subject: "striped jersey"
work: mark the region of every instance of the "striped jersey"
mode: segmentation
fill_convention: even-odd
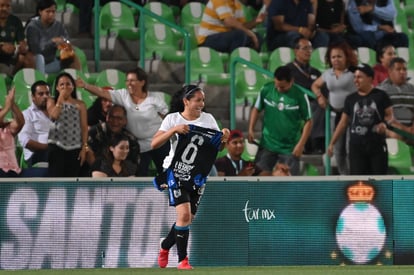
[[[225,26],[223,22],[225,18],[233,17],[242,23],[245,23],[245,18],[243,10],[241,3],[237,0],[209,0],[204,10],[204,11],[198,32],[197,39],[198,44],[203,44],[207,36],[218,33],[227,32],[231,30],[231,28]]]

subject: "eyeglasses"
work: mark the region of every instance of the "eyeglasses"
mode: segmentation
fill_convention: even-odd
[[[313,49],[313,47],[311,46],[306,46],[302,47],[298,47],[298,49],[305,51],[312,51]]]

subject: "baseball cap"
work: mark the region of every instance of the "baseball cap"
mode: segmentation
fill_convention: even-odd
[[[232,139],[237,138],[243,138],[243,134],[242,131],[235,129],[236,130],[231,130],[230,133],[228,140],[229,143]]]
[[[353,72],[355,72],[357,70],[361,71],[369,77],[373,78],[375,73],[371,66],[365,63],[361,63],[356,66],[349,69]]]

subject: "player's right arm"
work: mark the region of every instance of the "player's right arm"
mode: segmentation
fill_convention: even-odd
[[[164,144],[175,134],[185,134],[189,132],[189,126],[185,124],[181,124],[173,127],[166,131],[161,130],[157,131],[157,132],[154,136],[151,143],[151,148],[154,149],[161,147]]]

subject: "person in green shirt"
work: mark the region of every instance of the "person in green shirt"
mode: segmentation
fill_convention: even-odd
[[[284,163],[288,165],[292,175],[299,175],[299,159],[302,155],[305,144],[310,134],[312,127],[312,116],[308,97],[301,87],[295,84],[291,71],[287,66],[281,66],[276,69],[274,73],[275,80],[264,85],[260,91],[250,114],[249,123],[248,138],[249,142],[254,142],[255,136],[255,126],[259,118],[260,113],[263,112],[262,134],[255,162],[263,171],[267,171],[269,176],[277,163]]]

